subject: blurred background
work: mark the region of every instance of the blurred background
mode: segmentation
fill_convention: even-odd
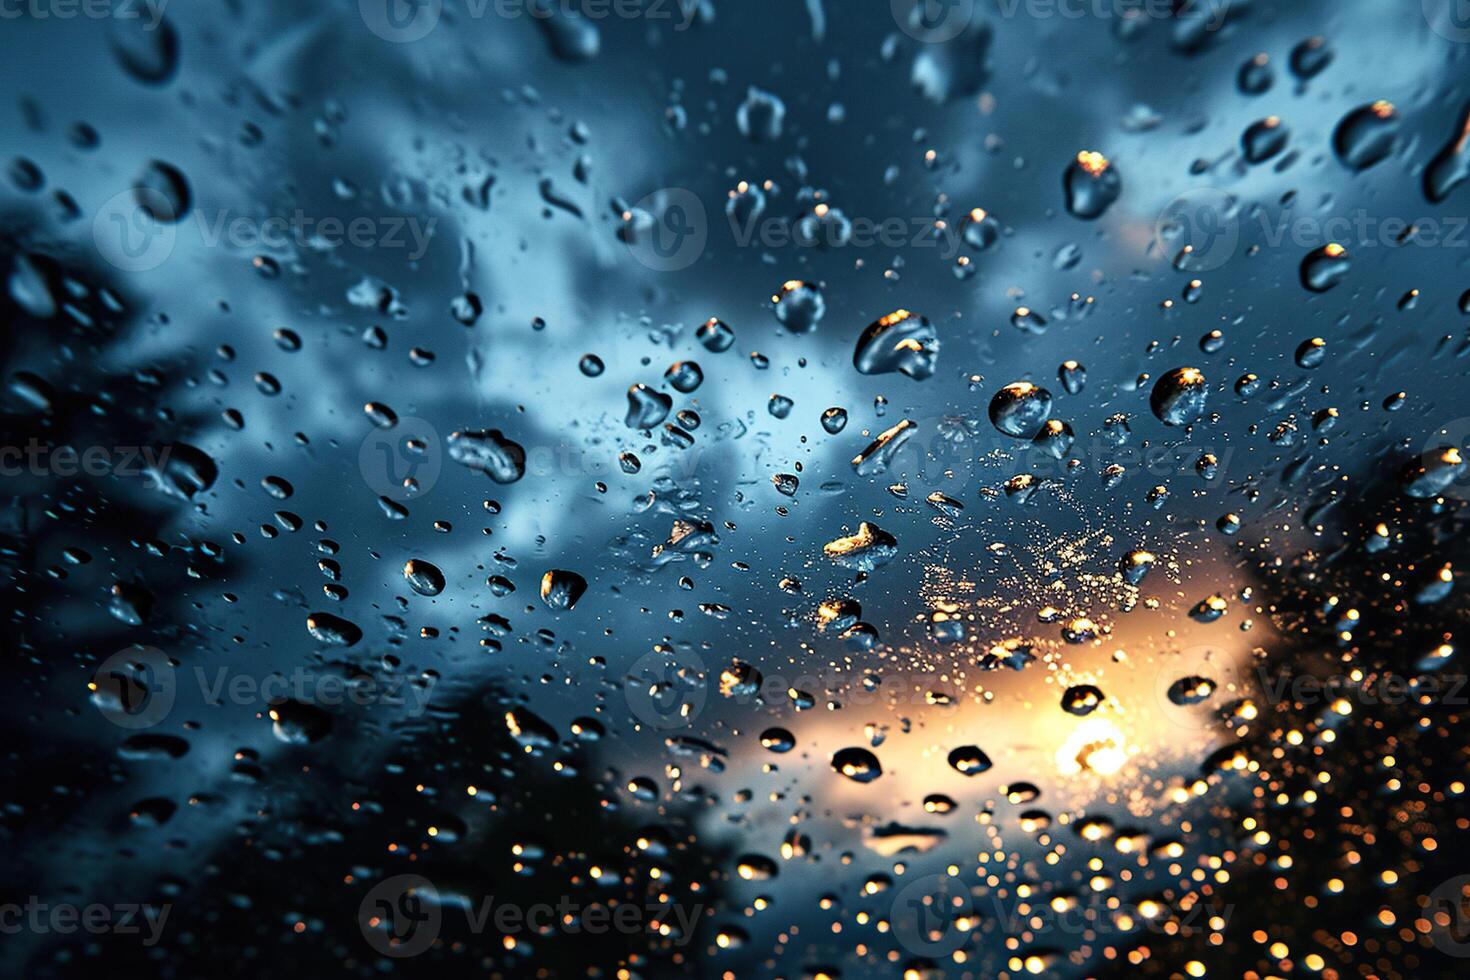
[[[1470,229],[1465,71],[1470,22],[1453,3],[1082,0],[804,0],[316,0],[306,3],[27,0],[1,9],[3,112],[0,555],[6,604],[0,933],[26,976],[380,973],[395,969],[506,976],[1450,976],[1470,950],[1470,879],[1463,879],[1466,696],[1454,645],[1463,627]]]

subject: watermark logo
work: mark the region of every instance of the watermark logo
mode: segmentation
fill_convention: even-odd
[[[161,192],[145,187],[140,187],[111,196],[96,212],[92,225],[93,241],[101,257],[122,272],[137,273],[149,271],[162,265],[173,252],[177,236],[175,225],[158,222],[153,214],[170,214],[173,206]]]
[[[1456,43],[1470,43],[1470,0],[1422,0],[1423,14],[1432,31],[1441,37]]]
[[[1461,500],[1470,500],[1470,417],[1460,417],[1436,430],[1420,448],[1420,459],[1433,459],[1447,481],[1443,487],[1437,491],[1436,496],[1445,496]],[[1445,459],[1442,451],[1449,448],[1458,450],[1460,462],[1455,463]]]
[[[526,18],[543,21],[555,18],[596,22],[611,18],[626,20],[671,21],[675,32],[686,31],[698,16],[700,5],[696,0],[462,0],[455,13],[467,21],[479,21],[491,16],[507,20]],[[410,43],[427,37],[438,25],[444,13],[444,0],[359,0],[359,10],[365,24],[372,33],[390,43]]]
[[[555,901],[527,904],[497,901],[493,894],[472,902],[467,896],[455,894],[452,901],[442,901],[433,883],[421,875],[405,874],[387,878],[370,889],[359,907],[358,922],[365,939],[380,954],[395,958],[413,957],[427,951],[442,934],[445,908],[464,911],[464,928],[477,937],[491,930],[500,937],[512,937],[525,933],[543,937],[554,931],[566,936],[597,935],[614,932],[626,935],[653,935],[667,938],[676,946],[687,945],[704,910],[703,904],[687,905],[671,901],[608,905],[597,901],[586,905],[565,894]]]
[[[92,477],[117,476],[121,477],[140,476],[150,477],[164,471],[170,456],[170,447],[124,446],[90,446],[80,449],[68,445],[50,446],[32,438],[25,446],[0,446],[0,477],[37,476],[74,477],[80,474]]]
[[[1161,715],[1177,727],[1198,731],[1218,728],[1215,710],[1222,702],[1243,697],[1247,689],[1243,674],[1229,654],[1221,648],[1208,645],[1190,645],[1174,653],[1164,653],[1160,657],[1153,683],[1154,700]]]
[[[893,933],[900,946],[913,954],[937,959],[950,956],[966,943],[969,934],[962,927],[962,921],[972,917],[974,911],[969,891],[958,879],[936,874],[919,878],[899,890],[894,899],[889,916]]]
[[[432,243],[438,218],[409,215],[351,216],[313,215],[299,208],[290,213],[264,216],[226,208],[193,208],[188,216],[176,223],[161,222],[154,216],[171,214],[177,205],[155,189],[141,186],[108,199],[93,218],[92,233],[100,257],[125,272],[143,272],[159,267],[180,247],[182,233],[189,248],[225,248],[238,251],[302,254],[328,252],[347,247],[376,253],[405,251],[410,262],[421,260]]]
[[[89,686],[93,701],[108,720],[122,728],[135,730],[152,727],[162,721],[172,709],[177,692],[174,668],[161,650],[153,647],[136,646],[115,653],[99,665]]]
[[[409,43],[423,39],[436,27],[443,12],[443,0],[359,0],[359,10],[365,24],[371,32],[380,38],[391,43]]]
[[[181,679],[197,688],[202,702],[215,708],[226,704],[263,708],[289,702],[326,707],[355,706],[400,708],[410,717],[420,717],[427,709],[433,685],[415,682],[409,674],[394,674],[382,679],[366,673],[350,676],[298,667],[286,673],[278,672],[259,678],[223,667],[196,666],[186,672],[174,667],[163,652],[151,647],[134,647],[112,655],[97,668],[90,686],[93,701],[108,720],[130,730],[148,729],[165,721],[176,703]]]
[[[52,20],[71,20],[79,18],[97,20],[141,21],[140,30],[155,31],[163,21],[164,13],[169,0],[0,0],[0,21],[25,18],[39,21]]]
[[[80,906],[69,903],[49,903],[32,894],[24,904],[12,902],[0,904],[0,935],[16,935],[21,933],[70,935],[80,932],[94,936],[110,934],[143,936],[141,945],[150,948],[158,944],[172,907],[171,903],[158,906],[132,903],[105,904],[96,902]]]
[[[360,904],[358,920],[363,936],[372,948],[383,955],[395,958],[413,957],[427,951],[438,937],[442,923],[442,908],[433,884],[421,875],[403,874],[384,879],[371,888]]]
[[[691,652],[654,651],[643,656],[632,665],[624,685],[626,699],[634,716],[649,726],[659,730],[672,730],[689,726],[703,709],[708,696],[706,668],[703,660]]]
[[[891,11],[895,21],[903,32],[916,40],[927,43],[942,43],[956,38],[968,28],[975,16],[974,0],[890,0]]]
[[[1161,251],[1179,270],[1191,272],[1209,271],[1221,267],[1233,257],[1238,246],[1240,233],[1237,200],[1231,196],[1215,188],[1197,188],[1186,192],[1173,199],[1160,213],[1155,224],[1155,238]]]
[[[694,192],[682,187],[660,189],[640,199],[625,215],[622,238],[635,259],[646,267],[659,272],[679,271],[692,265],[703,255],[709,232],[708,218],[703,204]]]
[[[1461,958],[1470,957],[1470,875],[1461,875],[1443,882],[1430,895],[1426,912],[1433,927],[1432,940],[1436,948],[1448,955]]]
[[[1453,673],[1439,675],[1425,672],[1409,676],[1390,671],[1359,674],[1336,674],[1325,677],[1308,674],[1291,675],[1282,670],[1270,675],[1263,664],[1257,666],[1257,680],[1262,698],[1269,704],[1291,704],[1300,708],[1327,704],[1339,714],[1350,714],[1356,705],[1366,707],[1432,703],[1446,707],[1464,707],[1470,704],[1469,679],[1465,674]],[[1432,662],[1421,666],[1436,666]]]
[[[375,428],[367,434],[360,446],[358,460],[360,474],[369,487],[381,496],[400,502],[426,494],[438,481],[443,465],[443,445],[437,430],[426,420],[416,417],[405,417],[389,428]]]
[[[1088,18],[1098,20],[1152,20],[1196,24],[1211,33],[1219,31],[1229,18],[1234,0],[997,0],[998,16],[1010,20],[1022,15],[1033,20],[1061,19],[1073,21]]]

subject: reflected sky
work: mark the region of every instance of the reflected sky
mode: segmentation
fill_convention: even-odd
[[[86,669],[133,642],[164,649],[182,680],[163,730],[188,739],[188,755],[153,766],[123,762],[65,827],[25,827],[27,880],[44,893],[122,895],[141,872],[191,879],[271,792],[271,775],[241,790],[241,751],[268,771],[323,767],[364,781],[443,717],[472,716],[492,689],[562,732],[591,715],[608,729],[578,773],[648,820],[692,798],[708,849],[778,859],[778,882],[725,881],[750,942],[725,954],[740,975],[853,959],[854,976],[886,956],[860,957],[817,899],[831,893],[881,919],[906,881],[960,869],[976,900],[1047,901],[1097,876],[1095,849],[1182,847],[1091,889],[1136,904],[1232,854],[1238,784],[1201,791],[1205,761],[1251,729],[1232,704],[1262,695],[1266,653],[1283,643],[1259,571],[1291,552],[1336,548],[1358,482],[1470,412],[1459,377],[1462,205],[1425,199],[1422,169],[1460,124],[1465,52],[1450,24],[1390,2],[1240,2],[1194,51],[1180,22],[1098,7],[1077,18],[984,2],[956,38],[928,39],[889,9],[764,1],[645,5],[639,17],[507,16],[450,0],[422,39],[385,39],[358,2],[169,5],[181,55],[172,78],[145,85],[117,50],[157,42],[105,18],[5,20],[6,152],[45,173],[41,190],[13,176],[3,189],[9,255],[52,254],[117,292],[130,329],[86,351],[45,335],[17,335],[8,365],[65,388],[83,373],[167,373],[165,405],[122,415],[144,440],[182,441],[209,454],[219,476],[192,499],[169,498],[141,479],[110,482],[106,494],[150,516],[145,540],[219,543],[222,571],[166,584],[136,548],[108,547],[45,598],[25,641],[76,668],[27,680],[28,711],[110,765],[125,735],[92,707]],[[317,748],[282,741],[260,702],[211,704],[193,668],[259,676],[345,665],[429,690],[428,717],[377,704]],[[991,977],[1037,949],[1039,973],[1087,976],[1120,926],[1051,931],[985,914],[958,967]],[[937,370],[927,379],[856,371],[853,350],[864,327],[899,308],[927,316],[938,339]],[[991,397],[1015,380],[1046,386],[1077,439],[1059,460],[991,425]],[[1382,98],[1396,105],[1400,127],[1386,160],[1356,173],[1333,154],[1333,130],[1348,111]],[[138,799],[210,791],[224,803],[172,825],[189,847],[150,849],[113,820]],[[523,448],[525,475],[504,485],[450,458],[451,434],[491,428]],[[189,210],[177,224],[136,223],[133,183],[152,159],[186,175]],[[1087,150],[1104,153],[1122,193],[1096,221],[1068,213],[1063,173]],[[1165,426],[1149,407],[1157,378],[1184,365],[1205,373],[1208,407],[1190,426]],[[858,571],[822,551],[867,521],[897,539],[892,560]],[[772,310],[789,280],[820,288],[826,312],[809,334],[787,330]],[[1350,277],[1326,293],[1302,287],[1302,258],[1332,240],[1352,252]],[[679,430],[625,425],[633,384],[668,392]],[[876,436],[907,418],[915,433],[881,472],[857,473],[852,461]],[[114,580],[148,585],[154,614],[136,628],[106,610]],[[549,569],[575,570],[589,585],[573,609],[549,609],[537,592]],[[1290,133],[1271,160],[1246,162],[1241,133],[1271,115]],[[363,630],[352,651],[324,648],[304,624],[326,610]],[[861,784],[832,771],[832,753],[862,744],[881,760],[883,776]],[[738,659],[765,676],[762,696],[722,693],[719,676]],[[1295,46],[1322,35],[1332,59],[1310,79],[1290,69]],[[417,595],[402,574],[410,558],[444,570],[443,591]],[[994,769],[964,777],[946,760],[959,745],[981,746]],[[987,652],[1009,642],[1035,657],[1023,670],[984,670]],[[1104,702],[1085,718],[1061,710],[1065,690],[1096,685]],[[1259,94],[1242,89],[1241,66],[1264,51],[1274,81]],[[1122,580],[1119,559],[1138,548],[1158,556],[1141,585]],[[1171,702],[1170,686],[1195,675],[1214,682],[1201,704]],[[713,316],[734,330],[733,347],[710,351],[696,333]],[[677,723],[639,713],[648,697],[685,703]],[[681,393],[664,372],[692,359],[704,381]],[[16,490],[43,513],[54,488],[46,475]],[[964,238],[977,207],[995,223],[988,248]],[[759,742],[773,725],[791,730],[796,747],[778,756]],[[1077,828],[1101,817],[1125,832],[1089,842]],[[1299,344],[1325,337],[1326,362],[1302,367]],[[619,790],[635,776],[658,785],[652,802]],[[742,912],[754,895],[776,893],[776,915]],[[1084,364],[1086,385],[1069,393],[1058,366]],[[891,827],[919,833],[910,851],[884,841]],[[367,402],[389,406],[397,425],[376,429]],[[1331,407],[1343,421],[1330,438],[1312,420]],[[855,609],[824,626],[820,605],[845,601]],[[1196,607],[1217,595],[1227,611],[1207,623]],[[1013,804],[1003,788],[1025,782],[1039,795]],[[850,418],[835,434],[821,424],[832,406]],[[924,809],[935,793],[955,800],[951,814]],[[424,456],[404,457],[400,436],[424,441]],[[1399,241],[1409,223],[1442,233]],[[811,839],[783,858],[789,831]]]

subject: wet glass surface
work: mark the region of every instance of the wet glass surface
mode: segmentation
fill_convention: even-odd
[[[1470,953],[1463,670],[1470,404],[1468,21],[1453,2],[835,0],[356,0],[253,4],[30,0],[1,12],[4,138],[0,560],[6,574],[3,944],[25,976],[444,973],[484,976],[1450,976]]]

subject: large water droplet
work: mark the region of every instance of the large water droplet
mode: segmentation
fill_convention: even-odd
[[[445,578],[441,570],[433,564],[422,559],[411,559],[404,565],[403,574],[413,591],[424,596],[434,596],[440,594],[445,587]]]
[[[991,400],[988,411],[990,420],[996,429],[1004,434],[1020,439],[1033,439],[1050,416],[1053,398],[1047,390],[1029,382],[1012,382],[999,390]]]
[[[522,446],[506,437],[497,429],[452,432],[447,439],[448,452],[451,459],[460,464],[489,475],[496,483],[507,484],[516,482],[524,476],[526,456]]]
[[[1352,170],[1364,170],[1385,159],[1393,150],[1400,126],[1400,119],[1394,106],[1386,101],[1380,100],[1350,111],[1338,124],[1333,135],[1333,147],[1339,159]]]
[[[816,286],[799,280],[790,280],[783,284],[779,293],[772,297],[776,318],[785,329],[793,333],[806,333],[816,329],[825,312],[825,301],[820,289]]]
[[[1164,374],[1156,382],[1151,394],[1150,403],[1153,413],[1165,424],[1171,426],[1183,426],[1204,415],[1208,392],[1208,384],[1202,372],[1193,367],[1178,367]]]
[[[1303,286],[1313,292],[1325,292],[1341,283],[1349,273],[1351,266],[1349,252],[1341,245],[1334,242],[1313,250],[1304,257],[1301,266],[1300,273]]]
[[[852,361],[860,373],[871,375],[897,372],[921,381],[931,377],[936,369],[939,346],[937,334],[928,318],[901,308],[870,324],[858,339]]]
[[[876,755],[869,750],[860,746],[842,748],[832,755],[831,764],[833,770],[851,780],[861,783],[869,783],[883,775],[880,762]]]
[[[1083,151],[1078,153],[1066,170],[1064,177],[1067,210],[1076,217],[1090,220],[1100,217],[1119,196],[1122,189],[1121,179],[1116,169],[1102,153],[1095,151]]]

